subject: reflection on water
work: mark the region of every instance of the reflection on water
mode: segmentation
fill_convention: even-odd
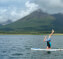
[[[47,51],[48,54],[51,54],[51,51]]]
[[[63,57],[63,51],[52,52],[48,51],[50,52],[42,51],[31,51],[31,48],[46,48],[46,42],[43,42],[44,36],[45,35],[0,35],[0,59],[60,59],[58,58],[62,59]],[[52,48],[57,48],[60,47],[58,48],[63,48],[63,36],[61,35],[54,35],[56,36],[52,36]]]

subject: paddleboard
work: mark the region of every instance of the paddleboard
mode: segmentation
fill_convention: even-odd
[[[47,49],[35,48],[31,48],[31,50],[35,50],[42,51],[63,51],[63,49]]]

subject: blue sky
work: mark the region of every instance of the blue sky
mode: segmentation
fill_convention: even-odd
[[[51,14],[58,13],[63,13],[63,0],[0,0],[0,23],[3,22],[7,21],[9,19],[13,21],[17,21],[16,20],[21,18],[27,15],[36,10],[40,8],[44,11]]]
[[[23,8],[25,5],[25,3],[29,0],[0,0],[0,7],[4,8],[13,7],[18,7],[21,8],[19,7]]]

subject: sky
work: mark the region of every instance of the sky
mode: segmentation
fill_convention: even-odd
[[[26,16],[27,15],[28,15],[34,11],[40,8],[42,11],[52,14],[59,13],[63,13],[63,0],[0,0],[0,23],[4,22],[10,19],[10,20],[15,21],[21,18]]]
[[[63,0],[33,0],[35,3],[39,5],[42,10],[50,14],[61,13],[63,13]]]
[[[0,23],[4,22],[8,20],[16,21],[17,20],[28,15],[34,11],[38,9],[38,5],[34,3],[33,3],[29,0],[0,0]]]

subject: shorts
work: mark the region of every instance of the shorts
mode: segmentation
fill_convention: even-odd
[[[48,49],[49,48],[51,48],[51,42],[47,42]]]

